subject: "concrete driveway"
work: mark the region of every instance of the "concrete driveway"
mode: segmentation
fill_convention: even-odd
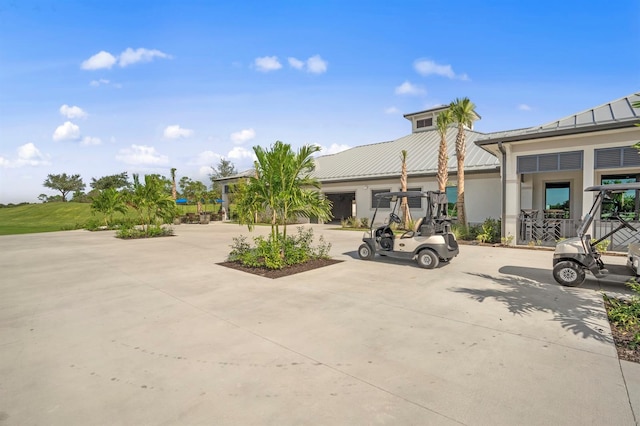
[[[551,278],[551,252],[468,246],[451,263],[434,270],[419,269],[414,262],[360,261],[355,256],[362,234],[314,225],[315,232],[333,244],[331,254],[343,263],[275,280],[255,276],[216,265],[227,257],[234,236],[252,234],[235,224],[176,225],[176,237],[133,241],[115,240],[113,232],[76,231],[0,237],[0,425],[393,425],[636,424],[633,408],[640,410],[640,366],[618,361],[596,280],[576,289],[560,287]],[[624,286],[612,283],[607,290],[624,292]],[[269,229],[259,227],[253,234],[264,233]]]

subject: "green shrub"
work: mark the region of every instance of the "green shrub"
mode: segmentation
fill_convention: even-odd
[[[237,261],[248,267],[265,267],[271,269],[280,269],[284,267],[306,262],[312,259],[327,258],[332,244],[326,243],[323,237],[319,237],[319,243],[315,248],[312,244],[314,239],[312,228],[298,227],[297,234],[285,237],[280,237],[279,241],[273,241],[270,236],[266,238],[262,236],[254,237],[254,247],[249,244],[244,236],[233,238],[232,249],[228,257],[228,261]]]
[[[477,240],[483,243],[496,243],[500,242],[501,232],[501,223],[500,219],[486,218],[481,227],[481,231],[476,235]]]
[[[116,238],[127,239],[133,239],[148,238],[170,236],[174,235],[173,228],[169,227],[154,226],[144,229],[140,229],[136,227],[128,226],[122,226],[116,233]]]
[[[452,224],[452,231],[456,238],[457,239],[467,241],[471,241],[476,240],[477,236],[482,232],[482,227],[479,225],[475,225],[463,226],[459,224]]]
[[[626,331],[634,331],[633,341],[631,345],[633,350],[640,345],[640,332],[638,327],[640,324],[640,285],[634,277],[626,283],[634,291],[634,295],[628,300],[622,300],[608,297],[605,293],[604,298],[609,304],[608,312],[607,312],[609,320],[618,327]]]
[[[366,217],[360,219],[361,226],[364,228],[369,228],[369,219]]]

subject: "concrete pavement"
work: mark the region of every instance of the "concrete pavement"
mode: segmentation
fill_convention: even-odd
[[[560,287],[552,280],[551,252],[461,245],[460,256],[435,270],[419,269],[414,262],[358,260],[356,253],[362,234],[313,224],[316,235],[332,243],[332,256],[345,262],[273,281],[216,265],[227,257],[234,236],[268,232],[264,227],[251,233],[236,224],[176,225],[176,237],[129,241],[115,239],[112,232],[75,231],[0,237],[0,425],[321,425],[427,424],[431,425],[596,424],[634,425],[640,412],[640,365],[618,361],[599,291],[602,285],[593,279],[576,289]],[[606,284],[607,292],[625,292],[621,284]]]

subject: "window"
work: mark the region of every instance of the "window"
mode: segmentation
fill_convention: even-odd
[[[230,189],[229,185],[224,185],[224,193],[227,194],[231,192]]]
[[[594,165],[595,169],[630,167],[640,166],[640,156],[635,148],[629,147],[622,147],[618,148],[613,148],[595,149],[595,163]]]
[[[433,124],[433,118],[428,118],[424,119],[418,120],[416,122],[416,128],[418,128],[431,127]]]
[[[412,209],[422,209],[422,198],[420,197],[413,197],[407,199],[409,208]],[[419,188],[408,188],[407,191],[420,191],[423,189]]]
[[[390,200],[388,199],[384,199],[380,200],[380,204],[378,206],[378,199],[374,196],[377,194],[390,192],[390,190],[372,190],[371,193],[371,208],[377,208],[375,207],[384,208],[390,208]]]
[[[457,186],[447,186],[445,189],[448,201],[448,208],[447,215],[453,217],[457,217]]]
[[[564,211],[564,217],[568,219],[570,210],[570,182],[560,182],[558,183],[545,183],[545,210],[560,210]]]
[[[609,219],[617,206],[619,209],[620,216],[626,220],[638,220],[639,212],[640,197],[638,197],[638,191],[630,190],[623,193],[613,194],[612,202],[603,203],[601,210],[601,219]],[[638,182],[638,175],[603,175],[601,179],[601,184],[631,183]]]

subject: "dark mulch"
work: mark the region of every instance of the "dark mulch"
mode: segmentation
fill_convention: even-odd
[[[314,259],[304,263],[290,266],[277,270],[269,269],[265,267],[247,267],[238,262],[223,262],[217,264],[219,265],[264,277],[274,279],[291,275],[331,265],[342,262],[342,260],[328,259]]]
[[[610,325],[614,342],[616,347],[619,359],[620,359],[632,362],[640,363],[640,349],[633,339],[636,333],[640,332],[640,325],[633,326],[626,330],[610,321]],[[605,299],[605,306],[608,312],[610,308],[609,302]]]

